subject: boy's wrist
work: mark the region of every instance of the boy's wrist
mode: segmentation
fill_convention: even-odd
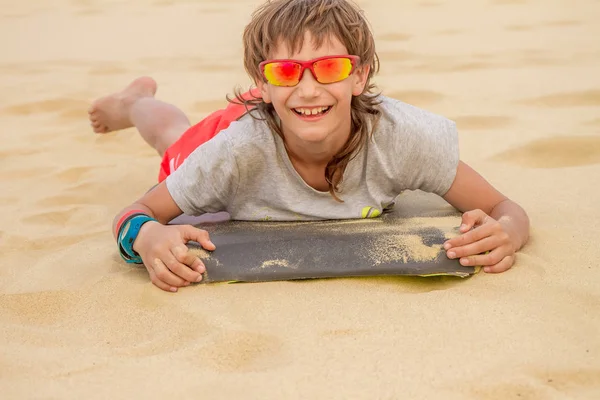
[[[149,220],[141,226],[133,242],[132,247],[133,251],[138,254],[139,254],[139,247],[140,241],[138,240],[141,236],[145,235],[145,233],[153,223],[161,223],[155,220]]]
[[[136,240],[143,225],[152,221],[158,222],[157,220],[145,214],[136,213],[130,216],[125,219],[122,225],[119,229],[117,239],[118,248],[121,256],[126,262],[140,264],[143,262],[138,252],[133,247]]]
[[[126,221],[132,217],[136,215],[148,215],[148,212],[146,210],[138,209],[133,209],[124,212],[119,216],[116,223],[115,222],[114,231],[114,235],[117,240],[120,233],[121,229],[121,228]]]
[[[504,231],[508,234],[514,250],[516,252],[523,246],[524,242],[523,238],[514,222],[513,218],[507,215],[503,215],[498,221],[503,227]]]

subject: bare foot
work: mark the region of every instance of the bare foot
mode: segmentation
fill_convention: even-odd
[[[151,77],[142,77],[135,80],[131,83],[123,90],[98,99],[93,102],[88,111],[90,122],[95,133],[106,133],[128,128],[133,126],[130,119],[130,111],[131,107],[138,99],[146,97],[153,97],[157,89],[157,83]]]

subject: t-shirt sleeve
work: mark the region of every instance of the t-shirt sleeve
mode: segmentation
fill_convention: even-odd
[[[198,215],[223,211],[227,211],[227,207],[233,201],[239,182],[239,172],[235,154],[233,150],[228,130],[235,129],[230,127],[203,144],[190,154],[178,168],[166,178],[166,186],[175,202],[186,215]]]
[[[394,149],[394,164],[397,168],[394,174],[397,178],[397,191],[410,190],[420,190],[442,196],[446,194],[454,181],[459,161],[459,148],[456,124],[447,118],[410,106],[406,105],[400,107],[391,137],[392,142],[389,147]]]

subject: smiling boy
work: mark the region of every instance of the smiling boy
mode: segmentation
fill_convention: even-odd
[[[370,81],[378,66],[373,38],[365,18],[355,5],[345,0],[277,0],[267,2],[255,12],[244,33],[244,63],[257,88],[249,93],[239,94],[225,110],[218,111],[193,128],[180,109],[155,99],[156,83],[149,77],[139,78],[123,91],[97,100],[90,109],[90,118],[95,132],[106,132],[135,126],[145,140],[163,156],[160,184],[115,216],[113,228],[122,257],[129,262],[144,263],[155,285],[168,292],[201,280],[205,267],[187,248],[186,242],[194,240],[208,250],[215,250],[206,232],[188,225],[164,225],[179,215],[227,211],[235,220],[308,220],[360,218],[363,207],[372,206],[382,213],[403,190],[420,190],[437,194],[463,213],[462,234],[444,244],[449,258],[459,258],[462,265],[483,265],[486,272],[503,272],[513,265],[516,253],[527,241],[529,229],[528,217],[522,208],[496,190],[483,178],[459,159],[456,125],[446,118],[372,92]]]

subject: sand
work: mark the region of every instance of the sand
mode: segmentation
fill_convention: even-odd
[[[85,117],[90,100],[121,87],[142,73],[157,78],[160,98],[180,105],[194,122],[222,104],[235,84],[248,85],[241,59],[241,31],[257,1],[30,0],[26,2],[0,1],[0,203],[0,392],[3,399],[189,398],[464,399],[600,399],[600,187],[600,3],[596,1],[457,0],[452,2],[373,0],[361,1],[376,33],[383,68],[376,81],[385,93],[457,120],[462,158],[530,212],[533,235],[511,271],[498,275],[479,274],[469,279],[439,278],[368,278],[246,284],[196,285],[171,295],[154,288],[144,271],[121,262],[109,230],[113,215],[155,183],[160,159],[132,130],[104,136],[93,135]]]

